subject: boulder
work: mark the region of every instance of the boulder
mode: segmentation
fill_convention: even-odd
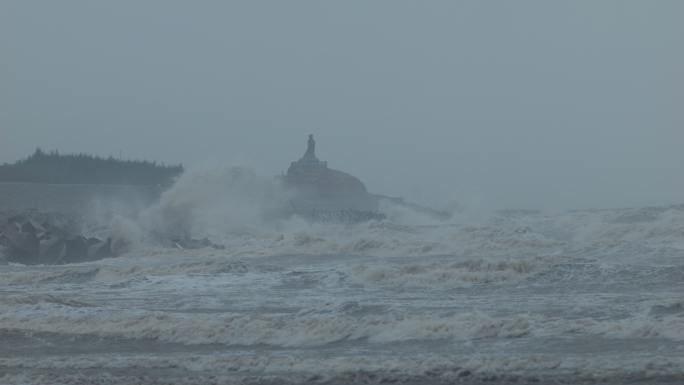
[[[35,264],[39,256],[39,241],[35,234],[31,233],[22,233],[16,230],[15,226],[9,226],[0,236],[0,243],[6,251],[8,261],[31,265]]]
[[[59,237],[54,237],[49,239],[40,241],[39,246],[39,257],[37,260],[37,264],[47,264],[51,265],[60,263],[64,259],[66,255],[66,248],[65,246],[66,242],[63,238]]]
[[[83,236],[79,235],[75,235],[68,237],[65,241],[65,254],[64,263],[76,263],[85,262],[88,260],[88,256],[86,244],[86,240]]]

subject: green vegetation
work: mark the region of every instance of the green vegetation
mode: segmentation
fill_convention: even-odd
[[[52,151],[46,154],[38,147],[34,154],[13,164],[6,163],[0,166],[0,182],[20,182],[66,184],[107,184],[144,186],[151,185],[168,185],[172,183],[174,178],[182,173],[183,169],[182,165],[174,166],[158,165],[154,162],[143,161],[117,160],[111,156],[106,159],[84,154],[74,154],[60,155],[58,151]]]

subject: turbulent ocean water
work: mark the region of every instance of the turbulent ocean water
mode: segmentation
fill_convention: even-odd
[[[428,383],[684,383],[684,206],[546,213],[528,212],[457,213],[450,221],[441,222],[398,206],[383,206],[388,220],[351,225],[311,224],[295,217],[285,221],[259,222],[252,195],[241,190],[233,194],[209,194],[225,185],[197,188],[204,183],[196,178],[180,183],[136,219],[115,217],[107,230],[121,249],[121,256],[90,263],[56,266],[0,265],[0,384],[139,384]],[[226,249],[181,250],[158,247],[146,242],[145,229],[161,219],[187,224],[192,236],[209,238]]]

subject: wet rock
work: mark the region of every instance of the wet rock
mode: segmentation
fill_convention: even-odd
[[[17,224],[21,225],[27,219],[26,217],[19,215],[15,215],[17,216],[13,216],[7,219],[8,224],[10,224],[11,225],[16,223]]]
[[[32,219],[27,219],[22,223],[21,228],[22,233],[31,233],[36,234],[41,233],[45,233],[48,231],[36,221]]]
[[[19,215],[11,215],[3,214],[7,221],[0,234],[0,246],[3,260],[7,262],[14,262],[28,265],[41,264],[60,264],[93,261],[114,256],[111,249],[111,239],[103,240],[92,238],[87,240],[80,235],[71,233],[68,229],[73,229],[78,227],[72,219],[55,213],[44,215],[35,210],[29,210]],[[54,219],[59,225],[51,222],[50,218]]]
[[[85,262],[88,260],[88,256],[86,244],[86,240],[83,236],[79,235],[74,235],[66,238],[65,243],[65,250],[66,254],[64,259],[64,263],[76,263]]]
[[[14,226],[8,226],[2,234],[0,234],[0,243],[5,251],[8,261],[12,262],[16,262],[28,265],[34,265],[39,255],[39,241],[35,234],[29,233],[22,233]]]
[[[51,225],[53,226],[49,226],[48,235],[50,237],[54,236],[66,239],[70,236],[69,232],[55,225]]]
[[[54,237],[46,240],[40,241],[39,246],[39,257],[36,264],[57,264],[65,258],[66,254],[66,249],[65,245],[66,241],[60,237]]]

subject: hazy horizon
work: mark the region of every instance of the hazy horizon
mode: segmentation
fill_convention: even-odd
[[[358,177],[372,193],[403,197],[408,201],[439,208],[454,203],[502,209],[573,209],[657,206],[684,203],[684,76],[680,68],[684,58],[684,3],[672,1],[653,3],[620,1],[555,3],[519,2],[423,3],[401,2],[167,2],[1,1],[0,16],[0,163],[11,163],[32,154],[38,146],[46,152],[81,153],[181,164],[187,169],[242,164],[266,178],[280,174],[305,153],[308,134],[314,134],[317,156],[331,167]]]

